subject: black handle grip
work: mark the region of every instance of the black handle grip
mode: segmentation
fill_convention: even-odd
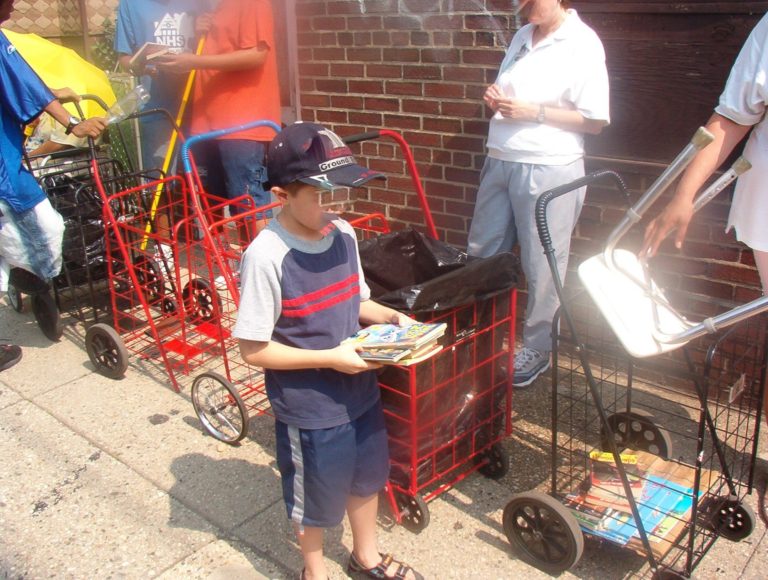
[[[540,240],[545,252],[548,253],[553,251],[551,238],[547,222],[546,211],[548,204],[554,199],[604,178],[610,178],[615,182],[623,196],[628,200],[629,196],[626,186],[623,180],[616,172],[608,170],[601,170],[589,174],[583,177],[547,191],[540,195],[536,202],[535,209],[535,217],[536,225]]]
[[[350,144],[373,139],[380,137],[381,133],[380,131],[372,131],[370,132],[360,133],[351,135],[343,138],[343,140],[346,144]]]

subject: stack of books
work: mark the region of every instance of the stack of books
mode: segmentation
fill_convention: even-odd
[[[395,364],[405,366],[411,365],[427,359],[439,352],[443,348],[437,341],[445,334],[447,323],[417,323],[407,326],[400,326],[393,324],[374,324],[362,329],[343,342],[352,342],[363,348],[357,353],[365,360],[382,364]]]
[[[569,508],[581,527],[592,534],[612,541],[621,545],[639,546],[639,534],[612,454],[594,451],[590,455],[591,474],[585,489],[569,494],[565,498],[565,505]],[[637,456],[643,452],[631,453],[622,453],[621,457],[632,493],[636,502],[643,527],[652,543],[660,542],[668,536],[671,530],[683,524],[689,516],[692,506],[693,490],[687,486],[663,476],[661,470],[641,468]],[[653,464],[661,467],[661,459]]]

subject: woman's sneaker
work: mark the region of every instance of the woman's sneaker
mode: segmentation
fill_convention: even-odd
[[[520,388],[529,386],[535,380],[543,373],[551,367],[550,352],[543,352],[527,347],[523,347],[515,354],[514,363],[514,374],[512,383],[514,387]]]

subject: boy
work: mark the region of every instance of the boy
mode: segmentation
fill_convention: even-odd
[[[289,518],[294,522],[305,565],[301,578],[320,579],[328,577],[322,553],[323,528],[339,525],[346,509],[354,538],[348,570],[376,578],[422,578],[410,567],[378,553],[376,545],[377,495],[387,481],[389,468],[387,441],[374,365],[361,360],[352,344],[339,344],[365,324],[387,322],[405,325],[413,320],[371,300],[360,266],[355,235],[349,224],[322,211],[320,193],[338,186],[357,187],[383,175],[357,165],[348,147],[333,132],[313,123],[296,123],[283,130],[269,145],[267,165],[272,192],[284,203],[280,212],[255,239],[245,253],[241,269],[241,301],[235,331],[244,361],[265,368],[267,391],[276,419],[277,458]]]

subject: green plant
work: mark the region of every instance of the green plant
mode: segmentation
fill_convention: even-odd
[[[101,38],[92,46],[91,57],[94,63],[103,70],[109,71],[114,70],[117,60],[117,54],[114,49],[115,27],[115,23],[109,18],[105,18],[103,25],[103,33]]]

